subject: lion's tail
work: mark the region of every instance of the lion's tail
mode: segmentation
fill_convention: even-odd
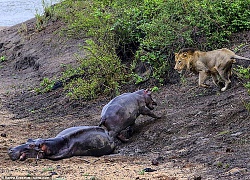
[[[248,60],[250,61],[250,59],[248,58],[243,57],[238,55],[235,55],[231,57],[231,59],[235,59]]]

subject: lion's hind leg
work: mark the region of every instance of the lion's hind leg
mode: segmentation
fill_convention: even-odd
[[[217,86],[219,86],[219,83],[218,74],[212,73],[214,74],[211,74],[213,81],[213,83]]]
[[[212,77],[213,83],[217,86],[219,86],[219,75],[218,71],[216,67],[214,67],[210,69],[210,72]]]
[[[231,82],[230,78],[231,76],[231,72],[232,64],[228,63],[223,69],[218,69],[218,72],[221,78],[225,83],[225,85],[221,90],[221,91],[225,91],[229,86]]]
[[[225,91],[227,89],[231,82],[230,80],[225,79],[225,87],[222,88],[221,91]]]

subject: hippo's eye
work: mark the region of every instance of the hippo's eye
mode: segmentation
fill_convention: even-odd
[[[33,149],[35,146],[34,144],[29,144],[29,148]]]
[[[43,144],[39,144],[38,147],[40,149],[45,145]]]

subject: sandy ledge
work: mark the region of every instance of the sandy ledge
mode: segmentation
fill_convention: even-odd
[[[8,26],[0,26],[0,31],[6,28],[8,28]]]

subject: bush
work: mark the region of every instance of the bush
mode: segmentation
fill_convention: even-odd
[[[173,62],[173,54],[181,48],[186,47],[194,47],[204,50],[209,50],[222,47],[227,43],[231,33],[239,32],[250,29],[250,21],[249,0],[220,0],[216,1],[206,0],[133,0],[129,1],[125,0],[65,0],[54,8],[54,14],[58,17],[62,18],[69,26],[61,32],[72,38],[91,38],[86,49],[90,52],[87,60],[81,60],[80,68],[70,71],[84,75],[84,79],[76,79],[66,86],[73,97],[94,98],[104,90],[104,94],[108,94],[118,90],[126,78],[119,73],[124,72],[124,67],[121,62],[125,63],[131,71],[126,71],[127,76],[133,76],[136,83],[143,81],[134,71],[138,64],[145,63],[149,65],[152,70],[149,77],[156,80],[162,85],[172,70],[170,67]],[[100,71],[104,73],[100,75]]]
[[[115,96],[119,94],[119,89],[121,84],[125,83],[126,79],[128,78],[126,70],[124,65],[122,65],[119,59],[112,50],[107,47],[103,45],[104,46],[97,45],[93,40],[87,40],[87,46],[83,47],[88,54],[85,58],[77,57],[80,63],[80,67],[76,70],[77,69],[70,69],[64,73],[63,80],[73,76],[77,74],[78,76],[77,78],[71,80],[65,87],[68,92],[68,94],[71,98],[78,99],[78,98],[91,99],[104,95],[111,95]],[[81,75],[79,78],[79,73]]]
[[[238,68],[234,68],[235,71],[237,75],[242,81],[244,85],[247,89],[250,96],[250,67],[246,68],[245,68],[241,66],[236,67]],[[250,102],[244,102],[244,104],[247,110],[250,111]]]
[[[140,39],[139,58],[140,60],[149,62],[154,68],[154,76],[158,78],[164,78],[166,73],[168,70],[168,65],[173,58],[173,52],[177,51],[181,48],[186,47],[195,47],[204,50],[208,50],[220,48],[227,42],[232,32],[238,32],[243,30],[250,29],[250,11],[247,9],[250,7],[245,5],[250,3],[248,0],[239,0],[235,1],[227,0],[223,1],[199,0],[192,1],[188,0],[171,0],[162,2],[158,1],[156,2],[151,10],[160,12],[150,20],[138,27],[144,32],[145,36],[144,38]],[[146,2],[143,7],[147,5]],[[155,5],[158,6],[156,9]]]

